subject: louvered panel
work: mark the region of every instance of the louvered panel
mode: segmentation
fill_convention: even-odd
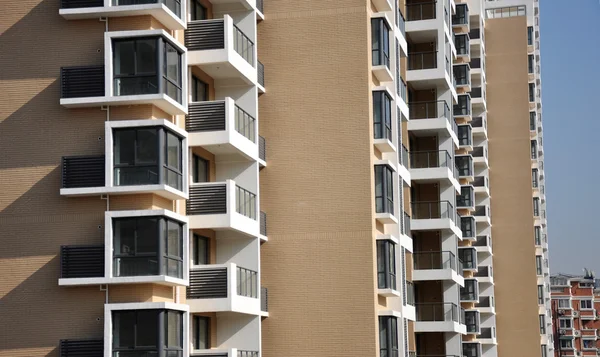
[[[71,67],[61,67],[61,98],[73,98],[88,97],[105,96],[105,88],[104,65],[99,66]]]
[[[103,357],[104,347],[104,343],[102,339],[97,340],[61,340],[59,347],[59,353],[60,357]]]
[[[61,8],[63,9],[80,8],[99,7],[103,7],[104,5],[104,1],[102,0],[61,0]]]
[[[267,236],[267,215],[265,212],[261,211],[260,214],[260,234],[264,236]]]
[[[62,246],[60,259],[61,265],[61,278],[77,278],[100,277],[104,277],[105,262],[104,261],[104,245],[91,245],[89,246]]]
[[[189,197],[186,208],[187,215],[218,214],[222,214],[227,213],[227,203],[226,184],[221,185],[193,186],[189,187]]]
[[[264,161],[266,161],[266,141],[264,137],[260,136],[259,137],[259,158]]]
[[[259,84],[264,87],[265,86],[265,82],[264,65],[259,61],[257,61],[257,79]]]
[[[194,21],[188,22],[187,30],[185,30],[185,44],[188,50],[188,51],[218,49],[225,49],[224,38],[224,20],[220,19],[221,20],[210,20]]]
[[[227,291],[227,268],[217,268],[213,269],[190,270],[190,284],[187,290],[187,298],[190,299],[225,298],[228,296]]]
[[[105,186],[105,157],[103,156],[88,156],[66,157],[62,157],[62,188],[100,187]]]
[[[188,109],[188,114],[186,117],[186,129],[188,132],[211,131],[222,131],[226,129],[225,112],[225,101],[213,101],[211,102],[202,102],[190,103]]]

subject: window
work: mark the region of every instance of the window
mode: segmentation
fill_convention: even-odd
[[[477,268],[477,265],[476,252],[475,248],[466,248],[462,249],[459,249],[458,252],[459,258],[462,262],[464,270],[465,269],[473,269]]]
[[[454,116],[461,116],[470,115],[471,111],[471,99],[470,95],[459,95],[458,98],[458,104],[455,104],[453,108],[454,114]]]
[[[560,339],[560,348],[565,349],[573,349],[573,340],[571,339]]]
[[[559,308],[571,308],[571,303],[569,299],[557,299],[557,303]]]
[[[197,76],[192,76],[192,101],[195,102],[204,101],[208,101],[209,99],[208,85],[204,82],[196,77]]]
[[[472,217],[461,217],[461,229],[463,237],[464,238],[471,238],[475,237],[475,219]]]
[[[194,234],[193,237],[194,241],[193,260],[193,265],[205,265],[210,264],[210,239],[206,237],[198,235],[199,234]]]
[[[528,54],[528,72],[529,74],[533,74],[534,72],[534,55],[530,54],[529,56]]]
[[[113,334],[112,349],[115,356],[159,355],[173,357],[183,357],[183,312],[170,310],[149,309],[151,310],[125,310],[112,312]]]
[[[473,176],[473,160],[471,156],[469,155],[465,155],[467,156],[456,156],[455,159],[455,163],[460,177],[469,176]]]
[[[526,16],[526,6],[514,6],[506,7],[491,9],[487,9],[487,14],[488,18],[502,18],[520,16]]]
[[[541,345],[541,357],[547,357],[547,345],[543,344],[545,345]]]
[[[594,349],[596,348],[595,344],[595,340],[591,339],[583,339],[582,341],[584,350],[585,349]]]
[[[114,144],[114,186],[161,184],[165,184],[182,191],[182,139],[170,131],[162,127],[144,127],[142,128],[133,128],[117,129],[113,130]],[[159,148],[160,144],[164,147]]]
[[[478,311],[465,311],[465,324],[467,329],[467,333],[477,333],[480,331],[479,324],[480,317]]]
[[[464,287],[460,287],[460,297],[461,301],[474,301],[478,300],[478,283],[476,279],[465,279],[464,282]]]
[[[536,271],[537,275],[542,275],[542,256],[538,256],[540,255],[536,256]]]
[[[396,290],[396,278],[395,245],[392,241],[386,240],[377,240],[377,260],[378,282],[378,289],[391,289]]]
[[[380,353],[380,357],[399,357],[398,337],[397,322],[397,318],[392,316],[379,316],[379,335]]]
[[[459,125],[458,128],[458,135],[459,145],[462,146],[467,146],[472,145],[472,129],[471,125]]]
[[[533,30],[534,32],[533,26],[528,26],[527,31],[527,33],[528,45],[531,46],[533,45]]]
[[[166,7],[174,13],[177,17],[181,17],[181,4],[180,0],[112,0],[113,6],[134,5],[143,4],[160,3],[165,4]]]
[[[561,318],[560,320],[559,318],[559,328],[562,329],[571,329],[572,327],[572,320],[570,319],[565,319]]]
[[[375,165],[375,188],[376,210],[377,213],[387,213],[394,214],[393,187],[393,177],[394,177],[392,169],[386,165]]]
[[[468,9],[466,4],[456,4],[456,12],[452,17],[452,25],[468,24],[469,22],[469,18]]]
[[[580,309],[593,309],[593,305],[592,300],[581,300],[580,303]]]
[[[194,350],[203,350],[211,348],[210,333],[210,318],[205,316],[199,316],[195,315],[193,318],[193,346]]]
[[[480,356],[479,349],[479,344],[477,343],[464,343],[462,344],[463,350],[463,356],[466,357],[478,357]]]
[[[537,159],[537,141],[535,140],[531,140],[531,159]]]
[[[530,112],[530,129],[531,131],[535,131],[536,129],[536,112]]]
[[[545,319],[545,315],[539,315],[540,333],[541,334],[545,334],[546,332],[546,326]]]
[[[134,95],[155,94],[162,93],[166,94],[178,102],[182,104],[182,54],[170,43],[162,37],[146,37],[142,38],[113,39],[114,87],[114,92],[116,96]]]
[[[538,305],[544,305],[544,287],[543,285],[539,285],[537,286],[538,300]]]
[[[454,36],[455,46],[457,51],[457,55],[467,55],[469,52],[469,40],[468,35],[464,34],[462,35],[456,35]]]
[[[535,245],[541,246],[541,228],[540,226],[536,226],[534,227],[534,231]]]
[[[540,212],[540,200],[538,197],[534,197],[533,200],[533,202],[534,216],[538,217]]]
[[[389,50],[389,28],[387,24],[383,18],[374,18],[371,20],[372,34],[372,66],[384,65],[388,68],[390,68],[389,57],[390,57]]]
[[[392,142],[391,97],[384,91],[373,91],[373,110],[374,132],[375,139],[387,139]]]
[[[470,71],[469,66],[465,64],[466,65],[456,65],[455,64],[453,73],[454,75],[456,86],[467,85],[470,83]]]
[[[183,224],[164,217],[156,216],[152,217],[139,217],[117,218],[113,219],[113,275],[121,277],[128,276],[139,276],[166,275],[177,278],[182,278],[183,274]]]
[[[529,83],[529,102],[535,102],[535,84],[533,83]]]
[[[457,207],[470,207],[474,206],[474,187],[472,186],[461,186],[461,194],[456,196],[456,201]]]
[[[205,20],[207,19],[207,11],[205,7],[201,4],[199,0],[193,0],[191,1],[190,2],[190,13],[191,19],[192,21]]]
[[[539,187],[538,178],[538,169],[532,169],[532,186],[533,188],[537,188]]]
[[[192,171],[193,169],[192,176],[193,182],[195,183],[210,182],[209,173],[209,161],[197,155],[193,155],[192,162]]]

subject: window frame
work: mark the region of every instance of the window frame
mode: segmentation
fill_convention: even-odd
[[[570,318],[562,318],[562,317],[558,319],[559,321],[559,325],[558,323],[559,329],[573,329],[573,320]]]
[[[372,64],[374,66],[378,66],[383,65],[390,70],[390,28],[385,18],[381,17],[371,18],[371,42]]]
[[[373,109],[373,114],[374,136],[375,139],[386,139],[392,142],[393,140],[392,129],[392,97],[384,90],[372,91]],[[377,115],[377,107],[379,107],[380,115]],[[379,102],[379,106],[376,106],[377,102]]]
[[[536,245],[541,246],[542,244],[542,238],[541,227],[539,226],[534,226],[534,240]]]
[[[396,244],[390,240],[377,240],[376,244],[377,246],[377,261],[378,289],[388,289],[397,290],[397,279]]]
[[[193,232],[193,254],[192,259],[193,265],[206,265],[210,264],[211,239],[205,236]],[[199,263],[200,258],[198,249],[199,247],[198,241],[203,241],[206,247],[206,251],[204,257],[205,263]]]
[[[453,106],[453,115],[456,116],[464,116],[471,115],[472,111],[471,100],[471,95],[469,94],[460,94],[457,98],[457,102],[458,103]]]
[[[388,165],[382,164],[384,165],[375,165],[375,187],[376,213],[388,213],[394,216],[394,170]],[[378,185],[381,185],[381,194],[378,193]]]
[[[398,320],[398,318],[394,316],[379,316],[379,325],[378,336],[380,344],[380,356],[396,357],[399,356]]]
[[[546,334],[546,326],[545,315],[541,314],[540,316],[539,314],[540,333],[541,335]]]
[[[594,309],[594,305],[592,299],[581,299],[580,302],[579,307],[580,305],[580,310],[592,310]],[[586,302],[586,306],[586,307],[584,307],[584,302]],[[589,303],[589,307],[587,307],[587,303]]]
[[[537,115],[535,111],[530,111],[530,131],[535,131],[537,128]]]
[[[460,300],[463,301],[477,301],[479,293],[478,288],[478,283],[477,279],[464,279],[464,287],[460,287]]]
[[[535,102],[535,84],[533,83],[528,83],[529,89],[529,102]]]
[[[562,349],[573,349],[573,339],[559,339],[559,347]],[[565,342],[564,344],[562,343]]]
[[[191,0],[190,3],[190,12],[189,10],[190,16],[190,21],[197,21],[206,20],[208,19],[208,15],[207,8],[198,0]],[[196,18],[194,18],[196,14],[196,9],[197,7],[201,9],[204,16],[200,19]]]
[[[198,102],[209,101],[209,86],[207,83],[200,79],[196,76],[192,74],[192,87],[191,85],[192,91],[192,97],[191,101],[194,102]],[[198,87],[199,85],[203,87],[204,91],[204,95],[200,100],[197,98],[199,95],[198,91]],[[192,3],[194,2],[193,0]]]
[[[538,276],[543,275],[543,268],[542,270],[543,263],[542,256],[538,255],[537,254],[535,258],[536,260],[536,273]]]
[[[535,140],[531,140],[531,159],[537,159],[537,141]]]
[[[556,299],[557,303],[557,307],[560,309],[571,309],[572,307],[571,300],[567,298],[558,298],[560,299]],[[565,302],[567,303],[566,306],[561,306],[561,302]]]
[[[540,201],[539,197],[533,197],[533,202],[532,200],[533,206],[534,216],[536,217],[540,216]]]
[[[195,350],[199,350],[199,344],[201,336],[200,335],[200,330],[199,328],[200,324],[200,320],[203,320],[206,324],[206,330],[204,334],[203,334],[206,339],[207,350],[208,349],[212,348],[211,337],[211,323],[212,319],[208,316],[197,315],[193,315],[192,322],[193,326],[192,328],[193,338],[192,345]]]
[[[469,64],[461,64],[459,65],[454,65],[453,72],[453,73],[457,86],[469,85],[470,81],[470,68]]]
[[[474,176],[473,157],[470,155],[456,155],[454,158],[456,169],[457,167],[459,176]]]
[[[545,294],[544,291],[544,286],[542,285],[537,285],[537,291],[538,305],[544,305]]]
[[[468,55],[470,51],[470,39],[468,35],[469,34],[455,34],[454,37],[455,46],[457,54],[458,55]]]
[[[473,202],[475,202],[474,195],[475,197],[474,187],[470,185],[463,185],[462,187],[461,185],[461,190],[460,194],[456,195],[456,206],[459,207],[474,207],[475,203]]]
[[[463,268],[466,269],[477,269],[477,252],[475,248],[464,248],[458,250],[459,255],[458,253],[459,258],[463,263]],[[469,265],[465,267],[465,263],[470,263]]]
[[[534,29],[533,26],[528,26],[527,28],[528,42],[528,46],[533,46]]]

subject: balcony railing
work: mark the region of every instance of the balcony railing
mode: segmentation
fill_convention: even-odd
[[[204,299],[227,298],[228,294],[227,292],[228,276],[226,267],[214,267],[216,268],[191,269],[189,276],[190,283],[188,288],[186,289],[187,299]]]
[[[474,274],[475,277],[492,277],[493,275],[492,271],[492,267],[488,266],[481,266],[483,267],[479,267],[477,272],[475,273]]]
[[[473,87],[471,90],[471,97],[474,98],[481,98],[482,96],[482,87]]]
[[[480,127],[486,128],[486,123],[485,118],[481,117],[474,117],[472,121],[471,122],[471,126],[474,128],[482,128]]]
[[[448,152],[449,151],[441,150],[439,151],[411,151],[410,156],[411,168],[415,169],[432,168],[440,168],[444,167],[453,168],[453,163],[452,158]]]
[[[261,311],[266,312],[268,312],[268,289],[265,287],[261,287],[261,294],[260,299],[261,307]]]
[[[186,215],[192,215],[217,214],[223,214],[227,213],[227,187],[225,183],[221,184],[199,185],[191,185],[189,188],[189,198],[187,202]]]
[[[90,340],[78,340],[70,339],[68,340],[60,340],[59,345],[59,351],[58,356],[63,357],[77,357],[81,356],[90,357],[100,357],[104,356],[104,339]]]
[[[416,311],[416,321],[437,322],[459,322],[460,317],[459,314],[459,310],[457,305],[453,303],[415,303]]]
[[[426,2],[410,4],[406,4],[407,17],[407,21],[414,21],[434,19],[436,18],[436,0],[431,2]]]
[[[433,219],[448,218],[455,222],[456,218],[456,214],[455,210],[453,206],[450,202],[446,201],[435,201],[431,202],[411,202],[412,210],[412,219]]]
[[[87,246],[61,246],[60,257],[60,278],[80,278],[103,277],[105,276],[105,260],[104,262],[105,249],[105,245],[89,245]]]
[[[257,357],[259,356],[259,352],[257,351],[238,350],[237,353],[237,357]],[[212,356],[207,356],[210,357]]]
[[[450,109],[448,105],[445,101],[428,101],[426,102],[412,102],[408,104],[411,119],[427,119],[450,118]]]
[[[437,251],[433,252],[413,252],[414,268],[418,270],[434,270],[449,269],[457,271],[457,261],[456,257],[453,252],[447,251]]]
[[[260,214],[260,234],[264,236],[267,236],[267,215],[265,212],[261,211]]]
[[[474,187],[487,187],[489,186],[488,181],[489,179],[485,176],[476,176],[474,179],[473,183],[472,183]]]
[[[405,21],[406,21],[402,11],[398,10],[398,26],[404,38],[405,37],[406,39]]]
[[[470,65],[471,69],[477,68],[477,69],[481,68],[481,58],[472,58],[470,62]]]
[[[481,37],[480,30],[479,28],[475,28],[470,30],[469,35],[470,39],[480,39]]]
[[[472,242],[472,246],[476,247],[480,247],[491,246],[491,237],[487,236],[477,236],[477,238],[475,242]]]
[[[437,68],[437,51],[427,51],[423,52],[409,52],[408,59],[408,70],[417,70],[430,69]]]
[[[472,156],[475,157],[486,157],[487,159],[487,150],[482,146],[477,146],[479,147],[475,147],[471,153]]]
[[[490,339],[495,337],[495,333],[494,335],[492,326],[487,328],[481,328],[481,333],[477,335],[477,339]]]
[[[410,222],[411,218],[409,214],[407,212],[403,212],[402,230],[404,234],[410,237],[411,235],[411,227]]]
[[[104,155],[99,156],[80,156],[62,157],[62,188],[105,187],[105,159]]]
[[[407,148],[402,144],[399,156],[399,161],[406,169],[410,168],[409,153]]]
[[[484,308],[494,307],[494,301],[493,297],[489,296],[480,296],[479,298],[479,302],[475,303],[475,307],[486,307]]]
[[[241,187],[236,185],[236,212],[252,219],[257,219],[257,208],[256,194],[253,193]]]
[[[189,104],[188,114],[186,117],[186,130],[189,132],[217,131],[222,131],[226,129],[226,105],[225,101],[208,101],[204,102],[193,102]]]
[[[262,13],[264,13],[264,5],[263,0],[256,0],[256,6],[258,10]]]
[[[259,158],[264,161],[266,162],[266,142],[264,137],[260,136],[259,137]]]
[[[264,65],[259,61],[257,59],[257,79],[259,84],[264,87],[265,85],[265,84]]]
[[[234,50],[251,65],[254,66],[254,43],[235,25],[233,25],[234,29]]]
[[[239,107],[240,106],[235,105],[235,130],[242,135],[254,143],[256,140],[256,129],[255,118]]]
[[[189,52],[190,51],[208,50],[217,49],[225,49],[225,24],[224,19],[212,19],[210,20],[206,20],[192,21],[188,22],[185,32],[185,44]]]
[[[236,269],[237,279],[237,295],[242,296],[256,298],[258,297],[258,273],[252,270],[244,268],[238,266]]]
[[[61,98],[101,97],[105,95],[105,76],[104,65],[97,66],[61,67],[60,73],[61,81],[60,94]]]
[[[475,207],[475,211],[473,215],[476,216],[489,216],[489,206],[485,205],[480,205]]]

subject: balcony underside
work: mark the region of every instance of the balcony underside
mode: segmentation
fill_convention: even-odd
[[[253,85],[257,85],[257,70],[251,65],[241,56],[236,52],[227,48],[221,49],[199,50],[193,50],[188,52],[188,64],[191,66],[197,66],[216,81],[217,86]]]
[[[411,231],[420,231],[443,230],[448,230],[455,234],[460,239],[462,239],[462,232],[460,229],[451,219],[447,218],[418,219],[411,218]]]
[[[141,105],[154,105],[171,115],[182,115],[187,114],[187,110],[188,109],[165,94],[147,94],[143,95],[117,96],[84,97],[76,98],[61,98],[59,104],[67,108],[92,108],[106,106],[118,106]]]
[[[413,271],[412,281],[416,282],[419,281],[444,281],[442,280],[452,281],[461,286],[464,286],[464,278],[453,269],[430,269],[424,270],[415,268]]]
[[[122,195],[145,194],[152,193],[170,200],[176,200],[187,199],[188,195],[170,186],[162,184],[155,184],[151,185],[140,185],[124,186],[102,187],[60,188],[60,195],[70,197],[75,197],[98,196],[110,194],[111,195]]]
[[[414,325],[414,331],[418,333],[425,332],[442,332],[455,333],[465,335],[466,333],[466,326],[457,322],[451,321],[439,321],[441,322],[433,321],[416,321]]]
[[[159,2],[154,4],[127,5],[111,6],[93,7],[60,9],[59,14],[67,20],[94,19],[105,17],[124,17],[149,15],[155,18],[166,27],[171,30],[182,30],[186,28],[186,24],[164,5]]]

